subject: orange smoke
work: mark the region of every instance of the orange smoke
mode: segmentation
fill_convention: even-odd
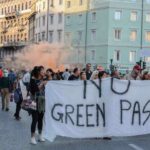
[[[45,42],[43,43],[30,45],[26,47],[22,50],[22,53],[17,53],[15,56],[16,60],[13,62],[14,66],[14,67],[19,69],[22,68],[31,69],[35,66],[42,65],[46,68],[51,68],[55,71],[59,70],[61,71],[65,69],[65,66],[63,65],[66,59],[67,60],[69,56],[69,53],[65,53],[65,50],[64,50],[62,45],[52,44]]]

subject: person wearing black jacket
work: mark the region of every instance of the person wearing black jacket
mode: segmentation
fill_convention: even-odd
[[[92,73],[91,68],[91,64],[89,63],[87,64],[86,65],[86,70],[85,68],[87,80],[90,80]]]
[[[36,102],[37,106],[37,110],[33,110],[31,113],[32,117],[31,130],[31,144],[37,144],[35,137],[36,124],[37,126],[38,124],[39,140],[40,142],[44,142],[45,140],[42,136],[43,120],[44,112],[44,108],[43,108],[44,106],[40,106],[39,103],[39,98],[37,97],[42,96],[44,97],[44,90],[45,84],[48,82],[43,80],[44,74],[44,67],[40,66],[38,67],[34,67],[34,68],[31,74],[30,86],[30,90],[31,96]],[[42,107],[42,111],[41,112],[41,107]]]
[[[80,72],[79,68],[74,68],[73,73],[68,79],[69,80],[79,80]]]

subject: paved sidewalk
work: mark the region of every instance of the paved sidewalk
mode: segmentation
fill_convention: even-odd
[[[150,146],[149,141],[150,141],[150,137],[149,135],[134,137],[118,138],[114,138],[110,141],[107,141],[99,139],[75,139],[58,137],[53,143],[47,141],[43,143],[39,143],[36,145],[31,145],[30,142],[30,130],[31,118],[28,114],[28,113],[22,110],[21,111],[21,115],[19,115],[23,118],[19,121],[16,121],[13,116],[13,115],[15,111],[15,103],[11,102],[10,105],[10,110],[9,112],[3,111],[1,109],[1,99],[0,102],[0,150],[132,150],[136,149],[137,150],[136,146],[139,145],[138,149],[143,150],[149,150]]]

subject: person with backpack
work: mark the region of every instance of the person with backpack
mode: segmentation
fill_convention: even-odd
[[[9,74],[8,72],[8,76],[10,83],[10,90],[9,88],[10,92],[13,92],[14,88],[13,90],[14,83],[16,80],[16,75],[14,71],[14,69],[10,69]]]
[[[21,74],[18,74],[18,76],[15,82],[14,83],[14,90],[15,88],[14,93],[14,100],[16,104],[16,110],[14,115],[15,119],[19,121],[21,118],[20,116],[21,104],[23,100],[23,98],[21,88]]]

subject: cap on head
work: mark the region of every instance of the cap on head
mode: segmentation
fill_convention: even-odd
[[[140,66],[141,65],[135,65],[133,68],[133,70],[138,70],[138,71],[142,70]]]

